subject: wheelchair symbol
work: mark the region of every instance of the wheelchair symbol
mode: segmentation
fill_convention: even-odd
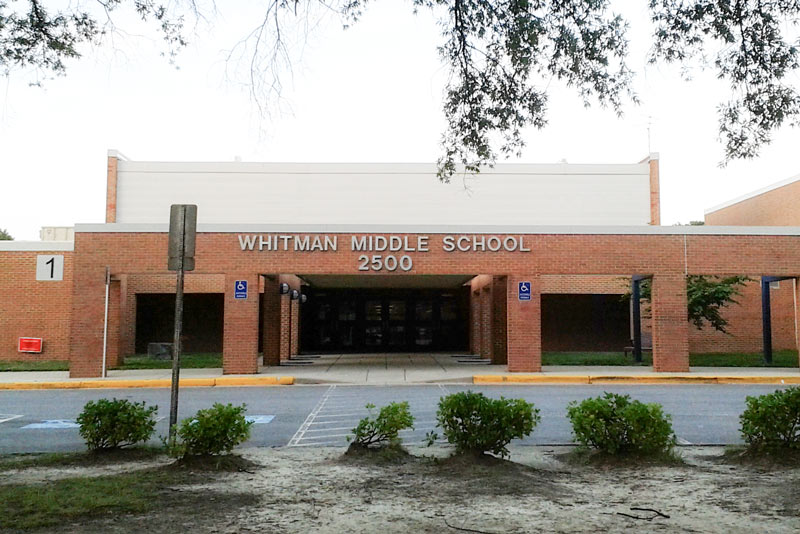
[[[248,291],[248,284],[246,280],[236,280],[234,286],[235,289],[234,294],[234,299],[246,299]]]

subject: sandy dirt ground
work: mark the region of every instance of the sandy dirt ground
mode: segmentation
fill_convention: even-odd
[[[512,462],[447,458],[451,451],[440,447],[412,449],[411,456],[392,461],[379,461],[374,458],[344,457],[342,449],[318,448],[246,449],[241,453],[254,464],[239,472],[210,474],[206,483],[169,488],[153,498],[163,500],[164,506],[146,515],[113,516],[68,524],[39,532],[113,533],[122,532],[174,533],[178,532],[231,534],[241,532],[286,533],[444,533],[473,532],[498,533],[650,532],[681,533],[800,533],[800,465],[757,465],[724,457],[722,448],[680,448],[685,465],[584,465],[566,461],[567,448],[512,447]],[[14,481],[41,482],[61,476],[75,476],[80,470],[27,469],[25,473],[6,472]],[[112,471],[103,466],[83,469],[83,475],[100,475]],[[154,462],[143,462],[137,467],[152,467]]]

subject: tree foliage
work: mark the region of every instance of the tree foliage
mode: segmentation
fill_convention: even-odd
[[[624,102],[635,101],[632,70],[627,66],[628,22],[612,10],[611,0],[411,0],[414,11],[428,11],[439,21],[443,40],[438,50],[450,73],[443,104],[448,126],[442,136],[443,153],[439,161],[439,177],[446,181],[461,167],[473,172],[503,156],[518,154],[524,144],[524,127],[545,127],[549,84],[554,79],[577,91],[587,106],[596,103],[621,113]],[[799,122],[800,96],[790,82],[800,66],[794,32],[800,17],[800,2],[787,0],[649,0],[647,6],[653,27],[651,61],[713,68],[732,90],[729,99],[718,106],[720,135],[725,145],[725,160],[756,157],[778,127]],[[58,7],[46,7],[43,0],[0,1],[0,67],[7,72],[14,68],[33,66],[48,73],[63,74],[67,60],[81,56],[80,45],[101,44],[102,37],[114,28],[112,16],[120,8],[128,8],[161,33],[170,56],[186,44],[184,16],[204,17],[194,0],[162,3],[152,0],[103,0],[62,4]],[[307,17],[312,6],[340,15],[345,26],[358,22],[368,5],[368,0],[266,0],[263,16],[238,44],[251,55],[249,85],[257,102],[281,88],[279,68],[290,62],[285,25],[288,20]]]
[[[11,235],[6,229],[0,228],[0,240],[12,240],[14,239]]]
[[[688,319],[696,328],[701,329],[707,323],[718,331],[725,332],[728,322],[722,315],[722,310],[730,304],[739,302],[734,298],[741,294],[741,287],[751,279],[746,276],[739,276],[725,277],[698,275],[689,275],[686,280],[687,286],[687,297]],[[643,280],[640,284],[640,294],[642,299],[651,300],[651,287],[650,280]]]

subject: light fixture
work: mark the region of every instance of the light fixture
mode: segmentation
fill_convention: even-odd
[[[300,296],[300,294],[298,290],[292,289],[290,295],[291,300],[298,300]]]
[[[283,295],[289,293],[290,287],[288,283],[281,283],[279,286],[279,294]]]
[[[307,295],[305,294],[301,294],[300,297],[300,303],[306,303],[307,299]]]

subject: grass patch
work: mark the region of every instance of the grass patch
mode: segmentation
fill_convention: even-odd
[[[198,515],[207,515],[213,518],[241,507],[258,503],[258,495],[246,493],[225,493],[193,488],[194,484],[206,484],[216,477],[215,473],[244,471],[251,473],[262,466],[230,454],[223,462],[219,463],[216,458],[191,464],[177,462],[167,465],[111,475],[64,478],[42,483],[0,485],[0,532],[8,529],[27,530],[78,522],[82,525],[93,519],[118,518],[126,514],[135,514],[128,532],[146,531],[147,525],[138,523],[168,514],[171,521],[196,520]],[[119,463],[123,460],[143,460],[141,455],[164,454],[158,449],[133,449],[109,454],[40,455],[30,467],[69,465],[92,465],[90,462]],[[15,465],[29,464],[32,458],[24,458]]]
[[[764,362],[762,353],[716,353],[694,354],[690,355],[690,365],[694,366],[725,367],[798,367],[798,355],[796,351],[788,350],[782,350],[778,351],[773,351],[773,362],[769,365]]]
[[[57,525],[68,521],[101,515],[107,513],[143,513],[164,503],[156,496],[167,486],[183,482],[179,474],[162,469],[154,469],[109,476],[68,478],[41,484],[19,485],[0,485],[0,528],[29,529]]]
[[[168,369],[172,367],[172,361],[155,359],[145,355],[136,355],[126,357],[123,363],[112,369],[126,370],[149,369]],[[222,357],[221,353],[190,353],[181,355],[181,368],[218,368],[222,367]]]
[[[694,367],[798,367],[798,355],[796,351],[790,350],[773,351],[773,362],[767,366],[763,359],[763,353],[700,353],[690,354],[690,365]],[[648,352],[643,353],[643,360],[640,364],[635,362],[632,355],[626,356],[622,353],[606,352],[544,352],[542,356],[542,365],[607,366],[652,366],[652,353]]]
[[[81,452],[29,454],[14,454],[0,457],[0,472],[16,469],[21,469],[51,467],[90,467],[154,459],[165,454],[164,448],[158,447],[146,447],[141,447]]]
[[[567,452],[555,456],[573,465],[584,465],[608,468],[635,468],[645,466],[683,466],[685,462],[679,451],[675,448],[656,454],[640,454],[636,453],[612,454],[597,450],[579,446]]]
[[[5,371],[65,371],[69,370],[69,361],[0,361],[0,372]]]
[[[778,448],[752,449],[746,446],[738,445],[733,446],[727,446],[722,457],[722,461],[736,465],[746,465],[770,470],[788,467],[796,467],[800,465],[800,450],[796,449]]]
[[[542,357],[542,365],[549,365],[599,366],[625,366],[638,365],[647,366],[652,365],[652,359],[651,354],[647,353],[643,354],[643,362],[639,364],[636,363],[632,355],[625,356],[622,352],[617,353],[613,352],[543,352]]]

